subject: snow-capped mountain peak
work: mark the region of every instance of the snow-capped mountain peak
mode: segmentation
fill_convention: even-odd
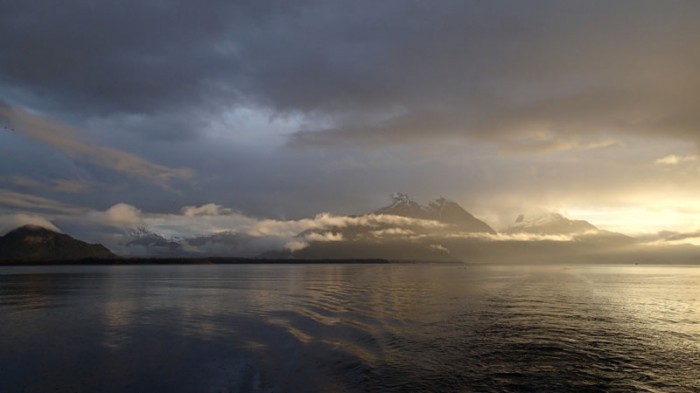
[[[411,199],[408,195],[399,193],[392,194],[393,201],[390,205],[377,210],[373,214],[381,214],[394,215],[429,220],[433,220],[455,225],[457,230],[467,232],[478,232],[495,233],[495,231],[485,223],[472,215],[455,202],[443,197],[438,198],[432,201],[427,205],[422,205]]]
[[[505,231],[508,233],[526,233],[551,235],[574,234],[578,234],[590,232],[598,232],[599,228],[584,220],[576,220],[568,218],[559,213],[554,212],[550,212],[528,220],[523,214],[519,215],[514,224]]]

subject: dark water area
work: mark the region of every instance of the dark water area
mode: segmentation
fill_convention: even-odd
[[[700,392],[700,266],[474,266],[450,265],[328,265],[80,266],[0,267],[0,392],[393,392],[416,391],[443,392]]]

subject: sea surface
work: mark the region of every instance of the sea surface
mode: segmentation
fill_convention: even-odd
[[[472,266],[445,264],[329,265],[100,266],[0,267],[0,392],[524,392],[700,392],[700,266]]]

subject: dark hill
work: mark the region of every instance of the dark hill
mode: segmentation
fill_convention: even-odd
[[[0,260],[19,261],[45,261],[68,260],[77,260],[89,258],[119,258],[105,247],[98,244],[89,244],[66,235],[42,227],[27,225],[13,230],[0,238]]]

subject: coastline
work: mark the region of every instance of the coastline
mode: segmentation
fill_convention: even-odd
[[[394,261],[386,259],[373,258],[371,259],[273,259],[251,258],[223,257],[204,257],[202,258],[110,258],[104,259],[92,258],[64,260],[0,260],[0,266],[16,266],[69,265],[197,265],[228,264],[345,264],[380,264],[403,263],[418,263],[415,261]]]

